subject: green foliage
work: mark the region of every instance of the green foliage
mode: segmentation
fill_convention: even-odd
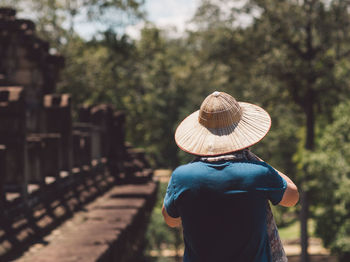
[[[316,216],[317,222],[316,233],[322,237],[326,246],[331,248],[332,252],[336,253],[342,256],[346,254],[350,254],[350,225],[349,221],[350,211],[350,193],[349,189],[350,185],[350,142],[349,125],[350,119],[349,115],[350,109],[350,100],[336,107],[333,114],[334,121],[326,127],[319,141],[319,147],[316,152],[308,154],[305,163],[310,173],[314,174],[317,178],[317,184],[315,185],[319,190],[318,200],[316,204],[318,207]]]
[[[180,229],[168,227],[164,221],[161,210],[163,205],[163,199],[165,195],[167,187],[167,183],[160,183],[159,188],[157,202],[154,208],[152,213],[150,222],[147,231],[146,236],[147,244],[147,248],[146,252],[150,252],[152,250],[160,251],[163,249],[179,250],[180,247],[182,247],[182,233]]]
[[[215,64],[216,68],[229,68],[230,70],[221,72],[227,79],[222,86],[241,100],[245,99],[263,105],[272,116],[273,124],[269,135],[253,149],[257,154],[298,181],[298,186],[308,193],[311,209],[316,216],[319,211],[318,206],[320,197],[324,194],[324,189],[319,187],[319,177],[317,172],[312,172],[306,163],[312,163],[319,168],[323,166],[311,157],[319,136],[332,118],[332,109],[338,102],[348,98],[347,93],[349,81],[348,60],[350,41],[348,33],[350,17],[348,10],[350,4],[346,1],[278,1],[274,0],[262,1],[248,1],[244,7],[226,12],[232,1],[227,0],[211,1],[203,0],[196,17],[201,26],[196,38],[202,39],[202,46],[207,53],[204,61]],[[234,26],[237,18],[234,14],[239,15],[243,14],[252,16],[252,23],[242,27]],[[326,170],[339,163],[333,158]],[[324,226],[326,232],[328,227],[338,228],[338,224]],[[345,205],[338,208],[344,213]],[[335,239],[347,239],[333,235]],[[327,177],[323,177],[326,186]],[[304,215],[304,225],[307,217]],[[342,246],[347,241],[342,241]]]
[[[296,219],[296,217],[294,217],[294,219],[289,220],[289,221],[288,225],[283,226],[283,227],[277,224],[280,237],[281,237],[282,241],[294,241],[300,238],[300,229],[299,231],[300,225],[300,221]],[[315,220],[311,218],[308,222],[309,224],[308,228],[309,232],[309,236],[316,237],[315,232]],[[274,216],[275,218],[276,220],[276,216]]]
[[[133,57],[135,50],[133,43],[125,36],[120,37],[112,32],[108,31],[104,33],[104,39],[100,41],[93,40],[89,42],[84,42],[81,38],[77,37],[72,38],[62,51],[66,59],[66,64],[61,77],[62,81],[58,85],[59,92],[67,92],[71,93],[75,104],[87,104],[108,103],[116,105],[120,109],[124,109],[123,98],[126,94],[126,90],[135,84],[134,75],[136,65],[133,64]]]
[[[138,81],[137,86],[129,86],[130,89],[127,95],[123,98],[123,102],[128,112],[128,136],[129,140],[138,145],[144,147],[154,160],[157,166],[174,167],[179,163],[177,156],[177,148],[172,138],[175,130],[175,125],[179,119],[179,115],[186,100],[187,91],[181,84],[186,76],[182,75],[180,70],[184,66],[186,51],[180,43],[168,41],[163,37],[161,31],[152,27],[147,27],[142,30],[141,38],[136,45],[137,56],[135,62],[137,67]]]

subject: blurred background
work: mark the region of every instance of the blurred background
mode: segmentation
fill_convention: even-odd
[[[180,261],[183,247],[180,230],[168,229],[162,220],[161,213],[162,200],[170,173],[176,166],[190,161],[192,157],[179,150],[173,140],[174,129],[188,114],[198,109],[203,99],[214,90],[227,92],[238,100],[258,104],[268,111],[272,118],[272,127],[266,138],[251,149],[260,157],[291,177],[299,187],[301,194],[300,203],[294,208],[288,209],[281,207],[274,208],[275,218],[291,261],[350,261],[350,60],[350,2],[339,0],[186,0],[173,1],[167,0],[2,0],[0,6],[16,8],[18,17],[32,20],[36,26],[36,34],[51,45],[48,53],[62,55],[65,59],[65,64],[60,74],[57,86],[57,93],[70,93],[73,101],[73,117],[77,118],[77,104],[89,106],[106,103],[126,112],[126,140],[144,149],[153,168],[158,170],[155,175],[159,180],[158,200],[152,214],[146,237],[147,243],[145,258],[151,261]]]

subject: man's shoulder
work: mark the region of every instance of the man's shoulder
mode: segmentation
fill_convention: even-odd
[[[205,164],[202,162],[198,161],[194,161],[183,165],[178,166],[173,172],[173,175],[181,175],[190,173],[197,172],[205,168]]]
[[[231,167],[246,168],[258,169],[263,170],[269,171],[269,170],[273,169],[268,163],[260,161],[254,160],[248,160],[246,161],[236,161],[238,162],[232,161],[231,163]]]
[[[256,179],[260,180],[260,179],[264,180],[268,177],[273,177],[277,175],[278,177],[278,174],[273,167],[271,167],[268,163],[260,161],[256,161],[252,160],[254,161],[246,161],[234,163],[230,165],[232,168],[232,173],[239,174],[240,174],[245,177],[248,176],[251,178],[255,177]]]
[[[244,161],[227,161],[227,163],[231,164],[228,166],[232,167],[245,168],[254,168],[264,170],[269,170],[273,169],[268,163],[260,161],[250,160],[246,160],[248,161],[242,160]],[[178,166],[173,172],[176,173],[187,173],[185,172],[190,171],[192,172],[196,170],[206,168],[206,163],[206,162],[198,161],[194,161],[183,165]],[[208,164],[217,164],[215,163],[207,163]]]
[[[173,172],[172,176],[179,178],[196,177],[202,177],[209,173],[216,172],[220,172],[225,170],[230,173],[235,174],[241,173],[242,175],[246,174],[255,175],[263,175],[270,174],[275,172],[271,166],[265,162],[257,161],[228,161],[224,168],[213,169],[207,168],[217,164],[201,162],[203,161],[195,161],[177,167]],[[220,166],[220,164],[217,165]]]

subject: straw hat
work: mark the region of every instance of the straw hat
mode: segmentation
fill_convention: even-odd
[[[183,120],[178,127],[175,133],[175,140],[178,146],[184,151],[195,155],[204,156],[215,156],[238,151],[251,146],[259,142],[269,131],[271,124],[271,119],[268,113],[260,107],[253,104],[242,102],[237,102],[233,97],[226,93],[216,91],[206,97],[199,110],[193,113]]]

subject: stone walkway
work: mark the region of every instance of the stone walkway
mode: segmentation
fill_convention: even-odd
[[[28,251],[15,261],[22,262],[65,262],[82,261],[86,262],[103,261],[126,261],[142,249],[143,241],[143,237],[151,210],[155,201],[157,188],[157,183],[150,182],[146,184],[134,185],[121,185],[115,186],[105,194],[86,206],[83,210],[76,213],[73,218],[68,220],[40,242],[30,247]]]

